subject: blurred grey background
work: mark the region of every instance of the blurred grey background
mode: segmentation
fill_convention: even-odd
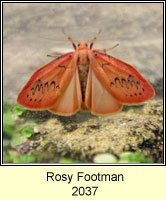
[[[107,53],[122,60],[132,65],[138,69],[155,88],[157,97],[162,97],[163,93],[162,83],[163,79],[163,3],[4,3],[3,7],[3,85],[4,97],[9,100],[15,102],[19,91],[28,80],[35,70],[53,59],[48,57],[47,54],[59,53],[65,53],[72,51],[72,46],[67,40],[62,31],[63,26],[67,34],[74,39],[81,40],[87,40],[91,39],[95,36],[99,29],[102,29],[99,39],[95,43],[94,48],[108,48],[118,43],[121,45]]]

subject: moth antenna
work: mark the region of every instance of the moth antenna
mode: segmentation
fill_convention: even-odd
[[[62,29],[62,33],[63,32],[65,36],[67,36],[67,38],[72,44],[75,50],[77,49],[76,45],[75,45],[74,41],[79,43],[81,42],[77,40],[73,40],[70,36],[67,35],[63,27]]]
[[[97,34],[92,41],[90,45],[90,49],[92,49],[94,43],[98,37],[101,32],[101,30],[100,28]]]

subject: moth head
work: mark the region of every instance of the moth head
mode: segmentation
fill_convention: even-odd
[[[88,48],[88,44],[85,42],[79,42],[77,46],[78,48],[79,49]]]

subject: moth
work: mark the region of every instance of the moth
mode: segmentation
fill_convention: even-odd
[[[110,50],[116,46],[108,49],[98,49],[94,50],[92,49],[95,41],[100,32],[99,32],[97,36],[93,39],[88,47],[88,42],[81,42],[76,40],[72,40],[69,36],[68,39],[72,44],[75,51],[67,53],[61,56],[55,55],[49,55],[54,58],[54,60],[43,66],[34,73],[18,95],[17,103],[31,110],[44,110],[46,109],[58,115],[73,115],[79,110],[90,110],[92,114],[109,114],[121,111],[123,105],[132,105],[141,104],[155,96],[155,92],[153,88],[147,80],[132,66],[118,59],[106,54],[107,51]],[[76,42],[79,44],[76,46]]]

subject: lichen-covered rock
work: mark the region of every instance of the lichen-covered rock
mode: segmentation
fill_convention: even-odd
[[[121,112],[113,115],[101,116],[94,116],[87,112],[80,112],[73,116],[67,117],[63,117],[50,114],[44,115],[48,117],[46,120],[36,127],[39,133],[44,131],[44,134],[37,134],[36,136],[37,140],[31,140],[31,148],[30,152],[36,155],[39,162],[57,162],[59,156],[68,156],[86,162],[87,160],[91,162],[96,154],[103,153],[111,153],[118,157],[119,157],[120,153],[127,151],[135,151],[142,152],[145,156],[153,158],[155,162],[162,163],[163,139],[163,117],[162,115],[163,105],[161,100],[152,100],[142,106],[136,107],[128,107]],[[41,114],[45,112],[40,112]]]

